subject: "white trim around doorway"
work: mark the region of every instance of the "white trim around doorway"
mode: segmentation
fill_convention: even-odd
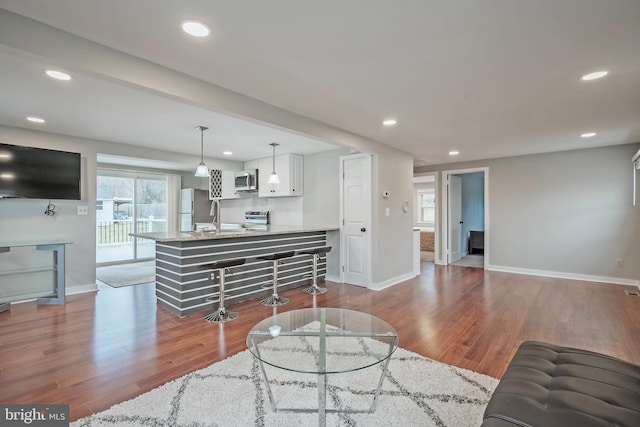
[[[489,167],[474,168],[451,170],[442,171],[442,184],[439,188],[441,196],[439,199],[441,202],[441,216],[440,227],[435,228],[440,230],[441,242],[442,245],[441,256],[436,259],[436,264],[444,265],[448,265],[448,212],[447,187],[450,175],[464,174],[482,172],[484,173],[484,269],[487,270],[490,265],[489,258],[490,254],[489,241],[490,225],[489,216]]]
[[[347,196],[344,191],[345,180],[344,171],[344,165],[345,161],[357,159],[361,159],[368,162],[367,169],[368,173],[367,180],[368,191],[366,193],[365,202],[369,207],[365,210],[368,212],[365,221],[367,230],[365,240],[364,261],[365,265],[363,273],[363,283],[357,283],[356,285],[370,288],[372,283],[372,234],[373,230],[372,213],[373,198],[372,196],[373,184],[372,180],[373,154],[362,152],[348,155],[340,156],[340,237],[340,282],[345,284],[345,266],[347,262],[347,250],[345,220],[345,213],[346,200]]]
[[[443,265],[444,263],[441,255],[440,246],[440,224],[441,222],[437,213],[439,209],[438,201],[443,199],[438,196],[440,191],[439,186],[440,181],[438,172],[429,172],[413,176],[413,184],[428,182],[434,182],[434,188],[436,199],[436,211],[434,229],[434,264],[439,265]]]

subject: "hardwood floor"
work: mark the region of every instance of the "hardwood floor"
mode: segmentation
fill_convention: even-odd
[[[38,306],[33,302],[13,305],[10,312],[0,313],[0,403],[69,403],[72,421],[108,408],[185,374],[204,367],[246,349],[245,336],[254,324],[273,313],[255,301],[238,304],[231,308],[240,311],[240,318],[228,324],[203,323],[200,314],[180,319],[162,309],[156,309],[153,284],[147,284],[116,289],[102,285],[98,293],[69,296],[65,306]],[[450,266],[446,267],[424,263],[422,276],[378,292],[328,282],[329,293],[315,297],[317,306],[341,307],[367,312],[387,320],[399,333],[401,347],[434,359],[500,378],[517,347],[523,340],[538,340],[599,351],[640,365],[640,298],[626,295],[622,286],[484,271],[480,269]],[[314,298],[295,289],[281,293],[292,301],[278,310],[285,311],[313,306]]]

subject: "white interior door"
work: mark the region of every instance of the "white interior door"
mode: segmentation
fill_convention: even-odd
[[[454,175],[450,175],[448,188],[449,218],[449,237],[448,241],[449,247],[449,254],[448,263],[455,262],[461,258],[461,243],[462,209],[462,181],[461,177]]]
[[[366,154],[342,157],[343,182],[342,187],[342,214],[343,218],[342,241],[342,248],[343,282],[366,287],[369,277],[370,256],[371,194],[371,156]]]

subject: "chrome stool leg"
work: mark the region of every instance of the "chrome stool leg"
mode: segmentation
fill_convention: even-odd
[[[320,255],[316,253],[312,255],[312,285],[308,287],[302,289],[301,291],[308,294],[314,294],[314,295],[326,293],[327,289],[322,287],[318,287],[317,282],[317,266]]]
[[[285,297],[280,297],[277,292],[278,270],[278,260],[274,258],[273,263],[273,292],[271,296],[263,299],[259,302],[263,305],[268,306],[278,306],[287,304],[289,301],[289,299]]]
[[[203,317],[206,322],[216,322],[220,323],[230,321],[235,319],[239,317],[239,313],[234,311],[227,311],[225,307],[225,267],[223,266],[220,268],[218,268],[219,280],[219,306],[218,310]]]
[[[222,267],[219,271],[219,307],[217,311],[203,317],[204,320],[208,322],[226,322],[235,319],[239,317],[239,313],[234,311],[227,311],[224,305],[225,279],[225,269]]]
[[[322,294],[327,292],[327,288],[319,287],[317,283],[318,275],[318,262],[322,256],[326,256],[328,252],[330,252],[332,248],[329,246],[303,250],[296,252],[300,255],[312,255],[312,285],[308,287],[301,289],[302,292],[309,294],[315,295]]]

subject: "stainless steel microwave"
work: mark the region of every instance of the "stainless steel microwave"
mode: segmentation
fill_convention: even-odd
[[[237,191],[258,191],[258,178],[257,169],[248,170],[238,171],[234,173],[235,189]]]

